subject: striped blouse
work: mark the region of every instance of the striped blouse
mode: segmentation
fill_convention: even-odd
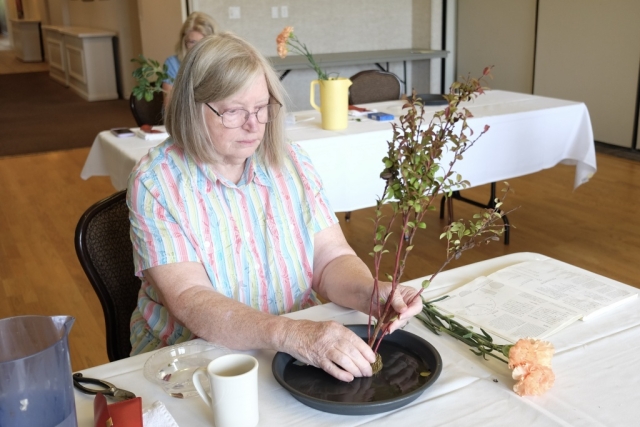
[[[135,167],[129,179],[128,200],[136,274],[143,280],[138,303],[131,320],[131,338],[134,354],[196,338],[191,332],[172,317],[159,301],[158,295],[144,278],[143,271],[151,267],[178,262],[193,261],[202,263],[214,289],[224,295],[262,311],[274,314],[288,313],[319,302],[311,288],[313,269],[314,234],[337,222],[324,193],[321,180],[306,153],[296,144],[289,145],[283,167],[278,171],[267,168],[253,156],[247,161],[242,177],[237,185],[214,173],[211,169],[194,161],[168,139],[150,151]]]

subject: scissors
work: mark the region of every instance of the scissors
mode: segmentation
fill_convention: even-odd
[[[94,395],[99,392],[108,397],[110,397],[117,401],[121,401],[136,398],[135,394],[127,390],[121,389],[106,381],[87,377],[84,377],[82,373],[75,373],[73,376],[73,380],[74,386],[84,393]],[[85,387],[80,383],[86,383],[96,385],[102,387],[99,389]]]

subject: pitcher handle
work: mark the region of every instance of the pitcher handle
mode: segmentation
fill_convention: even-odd
[[[310,103],[313,108],[318,111],[321,111],[320,107],[315,103],[315,86],[319,84],[319,80],[312,80],[310,86]]]

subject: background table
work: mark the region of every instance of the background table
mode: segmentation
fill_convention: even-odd
[[[475,115],[467,123],[477,134],[488,124],[490,129],[465,155],[454,169],[474,186],[505,180],[533,173],[562,163],[576,166],[574,188],[587,181],[596,171],[595,149],[591,124],[587,108],[583,103],[503,91],[490,91],[465,106]],[[373,206],[384,189],[384,183],[378,176],[383,169],[382,158],[387,154],[387,141],[392,138],[391,122],[379,122],[364,118],[359,121],[350,121],[346,130],[330,131],[321,129],[319,112],[312,110],[294,113],[298,122],[288,128],[287,134],[290,139],[300,144],[309,154],[322,179],[329,200],[335,212],[351,211]],[[137,162],[158,141],[144,141],[136,137],[118,138],[105,131],[96,137],[81,174],[83,180],[95,175],[108,175],[117,190],[126,188],[128,175]],[[402,100],[367,105],[368,107],[399,116],[402,110]],[[443,107],[427,106],[425,116],[429,117]]]
[[[436,336],[413,318],[405,329],[430,341],[442,356],[443,370],[438,380],[410,405],[391,412],[366,416],[347,416],[324,413],[301,404],[277,383],[270,370],[274,351],[247,351],[259,359],[260,426],[351,426],[388,425],[395,422],[405,426],[417,425],[442,426],[448,425],[527,426],[635,426],[640,416],[638,380],[640,359],[636,344],[640,338],[640,299],[635,299],[586,322],[579,321],[549,338],[557,350],[552,364],[556,377],[555,386],[543,397],[519,397],[511,389],[514,382],[506,365],[493,359],[485,361],[471,353],[466,346],[447,336]],[[198,398],[178,399],[169,397],[157,386],[143,379],[142,367],[151,354],[144,354],[82,371],[84,375],[107,380],[142,397],[144,408],[159,400],[163,402],[181,427],[213,425],[208,407]],[[425,296],[431,298],[442,295],[481,275],[486,275],[518,262],[547,259],[543,254],[517,253],[442,272],[434,281]],[[286,315],[292,318],[319,320],[331,319],[344,324],[366,323],[366,315],[330,303]],[[93,419],[92,397],[75,392],[79,427],[90,427]],[[419,288],[422,279],[406,283]]]
[[[319,54],[315,54],[313,59],[324,69],[336,67],[356,65],[375,64],[380,70],[389,71],[389,62],[403,62],[403,73],[401,81],[404,88],[403,93],[407,92],[406,88],[407,76],[407,62],[422,60],[429,60],[438,58],[443,59],[448,55],[447,51],[418,48],[405,49],[382,50],[370,51],[346,52]],[[289,55],[283,59],[278,56],[268,57],[275,70],[283,71],[280,77],[282,80],[292,70],[309,69],[309,60],[304,55]],[[381,63],[386,63],[386,66],[382,67]]]

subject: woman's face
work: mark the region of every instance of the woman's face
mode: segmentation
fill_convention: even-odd
[[[199,41],[204,38],[204,35],[198,31],[193,30],[186,32],[184,39],[185,46],[187,50],[189,50]]]
[[[206,124],[214,150],[216,165],[225,168],[243,168],[245,160],[255,152],[263,139],[266,125],[258,122],[256,114],[251,114],[246,122],[238,128],[230,129],[224,126],[220,117],[204,104]],[[221,115],[242,108],[250,113],[255,113],[259,108],[269,104],[270,97],[265,77],[261,74],[243,90],[226,99],[208,104]]]

